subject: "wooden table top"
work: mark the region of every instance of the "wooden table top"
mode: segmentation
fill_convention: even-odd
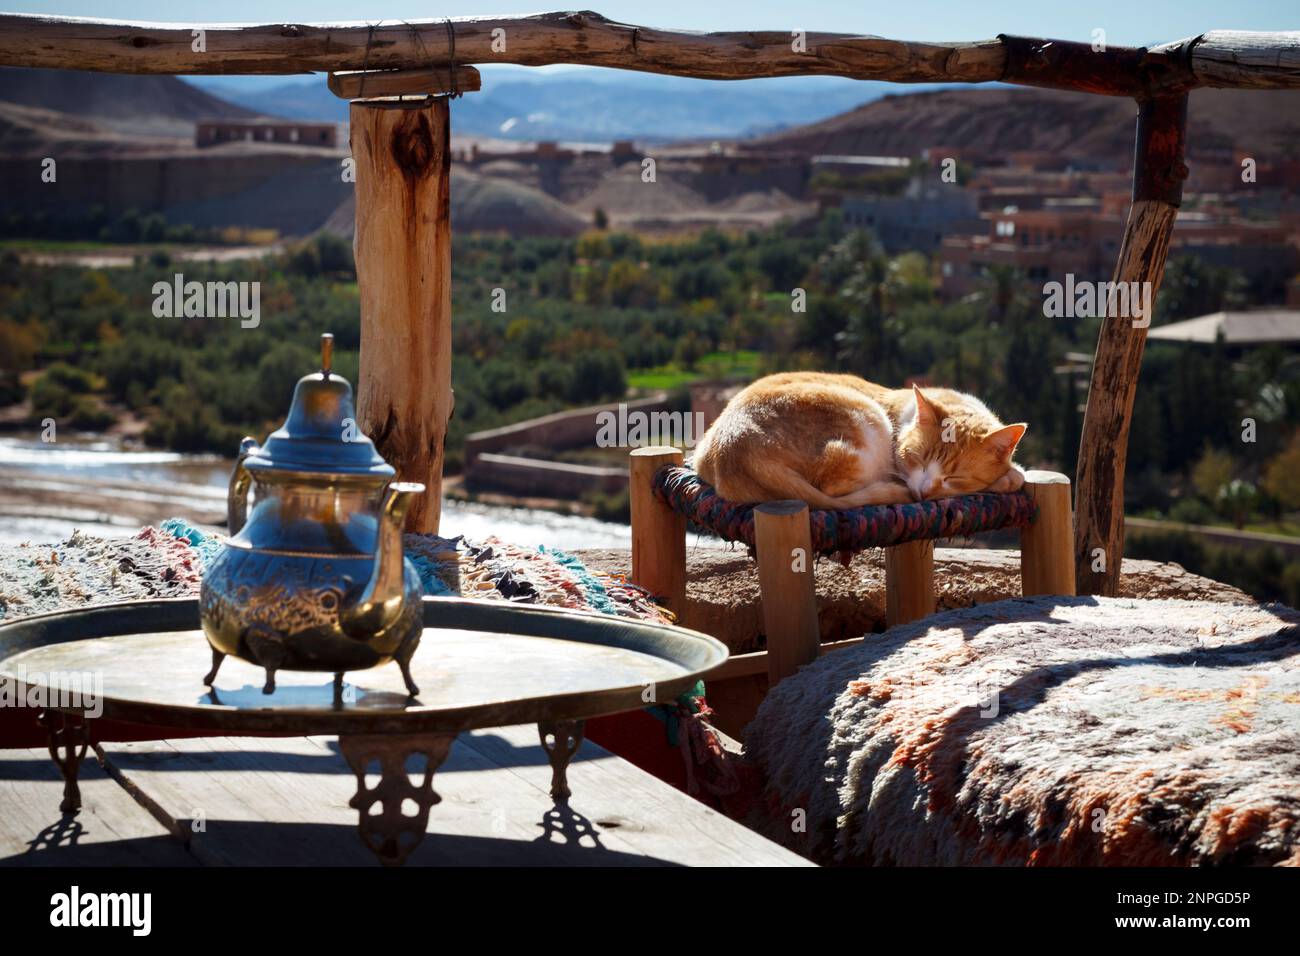
[[[215,737],[138,743],[105,743],[106,771],[88,755],[81,772],[83,808],[78,817],[62,819],[58,808],[63,783],[45,750],[0,750],[0,804],[13,810],[0,815],[0,865],[376,865],[375,857],[358,836],[356,811],[348,806],[356,782],[332,737]],[[566,807],[549,799],[551,771],[532,724],[515,726],[461,733],[433,783],[443,800],[430,811],[427,834],[406,865],[610,865],[806,866],[811,864],[586,740],[567,771],[573,795]],[[147,797],[162,820],[141,805]]]

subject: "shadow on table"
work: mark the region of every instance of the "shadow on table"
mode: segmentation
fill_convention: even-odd
[[[75,815],[64,815],[33,835],[26,851],[0,859],[0,867],[55,867],[192,866],[197,863],[172,836],[163,834],[104,842],[102,831],[97,842],[88,842],[97,823],[93,818],[87,826]]]
[[[671,861],[605,849],[590,820],[559,804],[546,811],[541,826],[544,835],[531,842],[517,839],[428,833],[406,866],[677,866]],[[87,829],[76,817],[65,816],[35,835],[26,852],[0,859],[0,867],[55,866],[153,866],[226,865],[229,861],[210,851],[196,848],[195,854],[187,853],[174,838],[167,836],[121,840],[109,843],[86,843]],[[208,820],[205,842],[208,847],[220,846],[228,848],[273,845],[288,851],[275,858],[276,866],[380,865],[361,844],[355,827],[334,824]],[[330,846],[337,848],[337,859],[331,860]],[[303,849],[299,854],[291,852],[294,845]]]
[[[291,774],[350,774],[336,739],[329,739],[319,753],[288,753],[269,747],[265,750],[218,748],[178,752],[166,750],[113,751],[111,761],[126,767],[165,767],[168,772],[243,772],[272,771]],[[491,767],[457,758],[457,753],[466,746],[479,751],[483,745],[491,742],[493,762],[500,767],[544,766],[548,759],[537,743],[522,748],[500,734],[487,730],[472,738],[466,734],[461,735],[440,772],[470,772]],[[42,779],[52,770],[53,764],[46,756],[34,755],[29,758],[12,758],[5,763],[5,775],[25,779]],[[585,742],[571,760],[571,764],[607,757],[604,752]],[[86,758],[93,763],[93,755]]]

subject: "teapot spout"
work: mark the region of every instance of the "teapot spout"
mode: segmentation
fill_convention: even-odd
[[[402,615],[404,599],[404,572],[402,534],[406,513],[416,496],[424,492],[425,485],[417,483],[394,482],[389,484],[380,510],[378,534],[372,574],[362,592],[340,608],[340,625],[345,632],[359,638],[371,637],[393,624]]]

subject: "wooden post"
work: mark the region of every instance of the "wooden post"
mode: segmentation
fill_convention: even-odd
[[[402,480],[423,482],[428,490],[409,510],[406,525],[409,531],[436,533],[439,526],[444,445],[447,422],[452,412],[449,177],[450,167],[448,99],[428,97],[421,100],[357,101],[350,106],[350,144],[355,167],[356,226],[354,248],[360,298],[361,328],[358,422]]]
[[[1116,595],[1124,542],[1123,486],[1131,416],[1152,306],[1161,282],[1186,170],[1183,160],[1187,104],[1187,92],[1140,101],[1134,176],[1134,195],[1098,341],[1078,455],[1075,544],[1077,594]],[[1147,308],[1142,315],[1135,306],[1135,298]],[[1125,295],[1117,294],[1122,282]]]
[[[1044,471],[1028,471],[1025,476],[1024,490],[1036,503],[1038,511],[1035,521],[1021,531],[1021,558],[1022,594],[1026,596],[1049,594],[1073,596],[1076,592],[1074,540],[1069,477],[1063,474]]]
[[[910,622],[933,614],[935,609],[935,595],[933,574],[934,540],[922,540],[895,545],[885,549],[886,591],[886,625],[890,627]]]
[[[633,449],[629,456],[629,473],[632,539],[632,581],[664,600],[667,607],[677,618],[679,624],[685,624],[686,598],[686,518],[654,496],[652,480],[658,469],[668,465],[683,465],[683,452],[671,446],[653,446]]]
[[[820,629],[817,615],[809,509],[804,501],[784,500],[760,504],[754,508],[755,535],[764,628],[766,637],[769,688],[796,672],[799,666],[815,661],[820,651]]]

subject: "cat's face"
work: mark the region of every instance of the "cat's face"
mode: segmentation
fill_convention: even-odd
[[[896,453],[898,472],[916,501],[979,492],[990,487],[1010,470],[1013,452],[1028,426],[1019,424],[991,428],[985,417],[966,407],[944,408],[923,395],[919,388],[913,387],[917,407],[914,419],[899,432]]]

